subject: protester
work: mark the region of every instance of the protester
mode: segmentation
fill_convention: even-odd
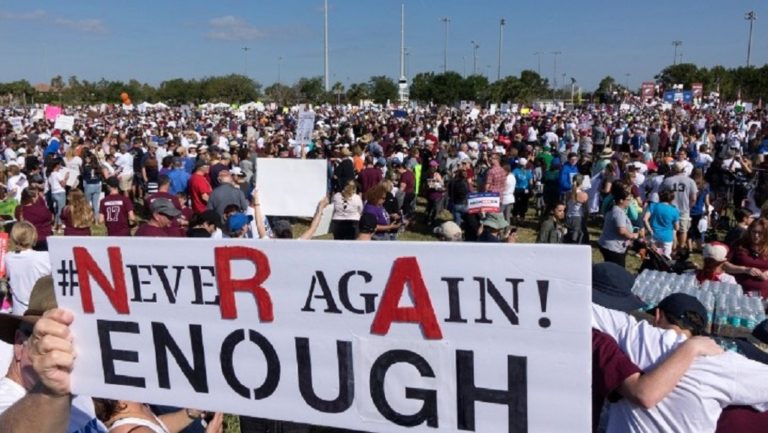
[[[615,204],[607,214],[604,222],[601,236],[597,243],[605,261],[615,263],[623,267],[626,267],[626,254],[631,241],[636,240],[642,237],[642,232],[633,232],[632,224],[625,210],[630,206],[630,195],[625,189],[617,185],[613,190],[612,196]]]
[[[565,224],[565,205],[561,203],[557,203],[551,208],[550,213],[542,223],[537,238],[537,243],[558,244],[563,243],[567,234],[568,230]]]
[[[90,204],[81,190],[77,189],[72,189],[68,196],[68,203],[64,208],[62,212],[61,218],[64,225],[63,235],[67,236],[91,236],[91,228],[95,221],[94,214]]]
[[[349,180],[341,191],[334,194],[332,200],[333,207],[332,226],[333,238],[339,240],[353,240],[357,238],[357,229],[360,218],[363,211],[363,203],[362,199],[357,193],[357,183],[353,180]]]
[[[178,228],[173,228],[173,220],[181,215],[181,211],[175,207],[169,199],[165,198],[157,198],[152,201],[150,208],[151,218],[146,222],[141,224],[134,235],[138,237],[177,237],[182,235],[179,232]]]
[[[33,225],[28,222],[23,221],[15,223],[11,231],[10,238],[14,246],[14,250],[3,257],[5,269],[7,273],[10,287],[10,293],[12,301],[12,313],[20,317],[29,306],[29,299],[35,282],[40,278],[51,273],[51,266],[48,251],[36,251],[32,249],[37,243],[37,231]]]
[[[737,245],[731,252],[728,262],[724,266],[725,271],[735,276],[736,280],[742,287],[745,293],[756,293],[763,297],[768,297],[768,220],[762,219],[755,219]]]
[[[34,226],[37,232],[37,242],[32,249],[40,251],[48,251],[47,238],[53,234],[53,215],[49,210],[42,195],[36,186],[29,186],[22,193],[21,205],[16,208],[15,213],[16,220],[29,222]]]
[[[107,236],[130,236],[130,226],[135,223],[136,219],[134,212],[133,203],[121,193],[119,188],[120,184],[118,179],[114,176],[107,179],[108,194],[101,200],[99,211],[99,223],[106,225]]]

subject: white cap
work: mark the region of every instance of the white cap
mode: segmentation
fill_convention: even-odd
[[[729,251],[728,247],[724,244],[718,242],[715,242],[704,245],[702,254],[705,259],[709,258],[714,260],[718,262],[723,262],[727,261],[727,256]]]

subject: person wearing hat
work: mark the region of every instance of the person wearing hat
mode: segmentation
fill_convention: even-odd
[[[155,198],[150,205],[151,216],[148,221],[139,226],[134,236],[139,237],[177,237],[181,235],[177,230],[169,230],[173,223],[174,219],[181,215],[181,211],[174,206],[173,202],[166,198]]]
[[[105,224],[108,236],[130,236],[130,228],[136,219],[132,201],[120,193],[119,187],[120,183],[116,176],[112,176],[107,179],[108,194],[102,198],[99,208],[99,224]]]
[[[714,432],[723,407],[734,405],[747,405],[759,411],[768,410],[768,366],[748,359],[734,352],[726,352],[720,355],[697,357],[668,396],[656,404],[654,410],[642,410],[623,400],[611,405],[607,431],[642,432],[646,431],[683,432]],[[670,355],[694,334],[702,332],[706,325],[706,310],[694,297],[678,293],[664,299],[654,313],[658,327],[625,313],[601,306],[596,300],[592,307],[593,327],[613,337],[623,352],[641,369],[649,369]]]
[[[95,418],[93,404],[90,398],[81,396],[73,397],[71,393],[71,373],[75,358],[75,352],[69,326],[75,318],[71,312],[57,308],[51,275],[40,278],[34,285],[28,307],[23,316],[0,314],[0,338],[3,342],[0,351],[11,350],[12,354],[6,376],[0,379],[0,431],[14,433],[40,432],[53,433],[82,432],[104,432],[108,431]]]
[[[232,238],[245,238],[250,237],[250,231],[251,223],[254,217],[241,212],[232,213],[227,219],[226,224],[226,229],[225,237]]]
[[[603,172],[606,166],[610,164],[611,160],[614,155],[614,151],[609,147],[605,147],[600,153],[597,162],[596,160],[592,169],[592,176],[594,177]]]
[[[729,249],[727,245],[719,242],[713,242],[704,245],[702,253],[704,261],[702,269],[696,272],[696,278],[699,283],[706,281],[715,281],[733,284],[737,284],[735,277],[724,272],[723,265],[728,261]]]
[[[723,350],[710,339],[702,337],[690,339],[661,363],[645,373],[624,354],[614,339],[593,327],[592,332],[592,356],[593,360],[592,387],[593,431],[598,431],[600,416],[605,400],[612,396],[611,401],[615,401],[622,396],[637,406],[649,409],[653,407],[672,390],[697,356],[721,354]],[[645,304],[631,292],[635,277],[623,268],[613,263],[605,262],[592,266],[592,297],[594,303],[614,310],[629,312],[643,308]]]
[[[503,242],[501,237],[503,230],[507,228],[509,224],[501,213],[489,213],[482,221],[482,232],[477,239],[478,242],[487,242],[492,243]]]

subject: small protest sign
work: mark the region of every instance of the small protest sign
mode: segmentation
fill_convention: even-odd
[[[326,195],[327,175],[327,165],[325,160],[310,160],[279,158],[260,158],[258,162],[257,181],[263,215],[277,216],[313,217],[319,200]]]
[[[310,143],[315,124],[315,112],[308,110],[299,111],[299,118],[296,133],[296,141],[302,145],[307,145]]]
[[[469,193],[467,200],[467,212],[471,214],[475,214],[483,212],[486,213],[495,213],[500,212],[500,193],[482,192],[479,193]]]
[[[59,114],[55,121],[54,128],[61,130],[72,131],[74,124],[75,119],[74,116],[70,116]]]
[[[473,244],[430,243],[257,240],[155,239],[149,249],[144,238],[55,237],[49,239],[57,304],[74,312],[72,328],[77,354],[72,381],[74,394],[195,408],[371,432],[503,433],[590,430],[590,253],[588,246]],[[556,257],[563,266],[553,266],[542,257]]]
[[[46,105],[44,109],[45,118],[50,121],[54,121],[59,115],[62,111],[62,108],[57,106],[50,105]]]

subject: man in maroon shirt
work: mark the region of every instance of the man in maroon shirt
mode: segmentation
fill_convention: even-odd
[[[365,168],[358,174],[358,180],[361,186],[361,194],[365,194],[368,190],[379,183],[383,180],[383,173],[378,167],[374,166],[373,158],[370,155],[365,157]]]
[[[399,162],[395,162],[392,167],[400,174],[399,187],[404,194],[402,210],[406,218],[410,220],[415,210],[415,178],[414,174]]]
[[[192,209],[195,214],[199,214],[205,211],[207,207],[207,202],[212,191],[212,188],[207,177],[211,166],[206,162],[201,160],[196,163],[194,172],[190,178],[188,184],[189,193],[192,204]]]
[[[179,231],[172,228],[172,223],[174,219],[181,215],[181,211],[175,207],[169,199],[165,198],[158,198],[153,200],[150,209],[152,215],[150,219],[139,227],[135,234],[138,237],[180,237]]]
[[[151,204],[157,199],[161,198],[168,199],[173,205],[177,209],[182,213],[178,218],[174,218],[172,224],[172,228],[180,231],[180,233],[184,233],[182,227],[188,225],[188,222],[183,214],[183,210],[180,200],[176,195],[170,193],[169,191],[171,184],[170,178],[166,175],[160,175],[158,178],[158,191],[145,197],[144,202],[144,207],[148,213],[151,208]]]
[[[119,180],[114,176],[107,179],[106,183],[110,192],[102,199],[99,210],[99,224],[106,224],[107,236],[130,236],[130,225],[135,222],[135,216],[132,202],[121,193],[119,189]]]

